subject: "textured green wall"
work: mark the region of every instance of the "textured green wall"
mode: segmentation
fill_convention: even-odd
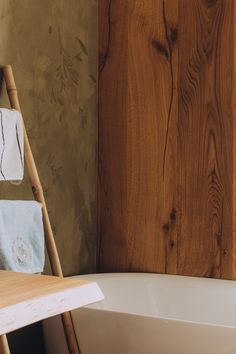
[[[7,63],[12,64],[18,89],[22,109],[31,145],[42,182],[64,274],[69,275],[94,271],[96,250],[95,179],[95,159],[97,127],[97,0],[0,0],[0,61],[2,65]],[[12,337],[13,352],[20,354],[43,352],[40,343],[39,326],[27,330],[30,335],[26,337],[27,331]],[[0,199],[28,199],[33,197],[26,177],[20,187],[3,182],[0,187]],[[5,93],[1,98],[0,106],[8,106]],[[22,349],[24,338],[29,340],[27,346]]]
[[[97,0],[0,0],[0,64],[10,63],[13,67],[23,113],[33,152],[45,192],[46,199],[63,269],[65,275],[95,271],[95,163],[97,104]],[[21,187],[15,187],[8,184],[0,186],[0,198],[31,198],[26,177]],[[0,105],[8,104],[6,98],[3,98]]]

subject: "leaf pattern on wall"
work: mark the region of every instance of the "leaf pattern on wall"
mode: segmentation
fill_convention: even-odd
[[[96,178],[95,165],[97,98],[97,0],[60,2],[55,0],[45,3],[43,9],[40,1],[23,0],[19,2],[3,0],[0,5],[0,10],[3,15],[0,19],[1,30],[0,53],[2,63],[12,63],[24,118],[31,145],[45,194],[46,199],[63,269],[65,275],[94,271],[95,267],[96,240],[95,185]],[[0,198],[15,199],[33,199],[27,177],[19,188],[5,183],[0,190]],[[8,106],[8,101],[5,94],[1,98],[1,106]],[[22,8],[30,8],[31,10],[22,12]],[[18,20],[21,12],[21,21]]]

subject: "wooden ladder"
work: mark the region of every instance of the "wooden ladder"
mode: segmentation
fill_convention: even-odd
[[[30,145],[25,127],[24,128],[24,154],[26,166],[34,197],[34,199],[42,204],[43,222],[44,226],[45,240],[47,250],[53,275],[63,277],[63,275],[57,249],[54,238],[46,204],[43,191]],[[10,101],[11,108],[21,112],[17,90],[13,74],[12,68],[9,64],[3,67],[3,77],[5,81],[7,93]],[[80,354],[79,346],[75,332],[70,311],[61,315],[68,348],[70,354]],[[6,335],[2,335],[0,338],[0,354],[10,354],[10,352]]]

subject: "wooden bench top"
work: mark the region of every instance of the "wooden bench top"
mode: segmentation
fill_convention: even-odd
[[[60,314],[98,301],[104,298],[100,289],[96,283],[74,278],[61,278],[53,276],[25,274],[6,271],[0,271],[0,335],[10,332],[30,324],[52,316]]]

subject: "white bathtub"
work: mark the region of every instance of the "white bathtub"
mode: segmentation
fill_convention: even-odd
[[[236,354],[236,282],[219,280],[154,274],[124,273],[116,274],[102,274],[83,276],[81,277],[97,281],[105,296],[105,300],[101,302],[73,312],[73,319],[80,345],[82,354]],[[45,339],[48,354],[68,354],[60,320],[57,316],[44,322],[44,328]]]

